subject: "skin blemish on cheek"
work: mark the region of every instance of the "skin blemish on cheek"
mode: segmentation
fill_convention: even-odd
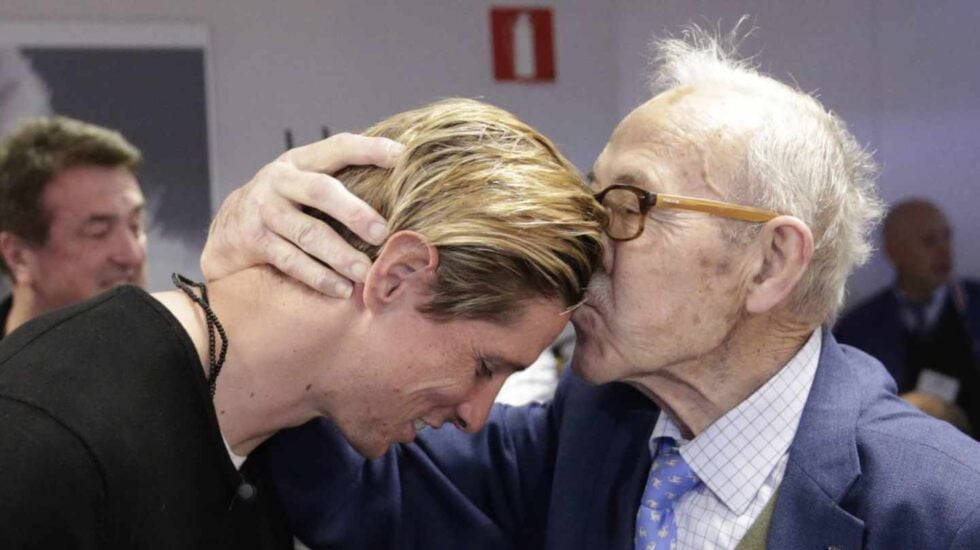
[[[312,384],[308,384],[305,388],[305,391],[309,391],[312,387]]]
[[[251,392],[249,397],[252,398],[254,398],[254,394],[255,396],[254,392]]]
[[[728,274],[731,270],[731,259],[722,259],[712,258],[703,254],[698,254],[698,266],[704,270],[712,270],[714,274],[719,276]]]
[[[715,266],[715,274],[720,276],[728,274],[731,270],[731,262],[728,260],[722,260],[717,262]]]

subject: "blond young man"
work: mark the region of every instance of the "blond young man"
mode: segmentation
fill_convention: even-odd
[[[382,247],[370,246],[347,234],[374,262],[347,302],[327,298],[267,267],[253,267],[197,289],[177,278],[181,290],[151,296],[134,287],[122,287],[83,304],[43,318],[17,332],[0,347],[0,467],[5,474],[0,482],[0,547],[149,548],[290,547],[291,541],[270,509],[269,493],[255,470],[260,455],[236,472],[248,455],[279,429],[328,415],[364,456],[379,456],[394,442],[411,442],[420,426],[452,423],[472,433],[483,427],[494,397],[508,374],[531,363],[566,323],[599,260],[602,212],[571,166],[546,138],[504,111],[473,101],[449,100],[390,118],[368,132],[398,139],[406,148],[390,171],[370,167],[348,173],[350,188],[389,220],[389,235]],[[310,151],[301,148],[288,156],[300,164]]]

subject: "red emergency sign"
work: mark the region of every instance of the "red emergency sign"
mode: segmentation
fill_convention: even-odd
[[[495,7],[490,9],[490,23],[492,40],[494,77],[497,81],[544,82],[554,81],[556,76],[555,64],[552,8],[512,7]]]

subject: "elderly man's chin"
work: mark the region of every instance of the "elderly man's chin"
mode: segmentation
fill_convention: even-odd
[[[600,384],[614,381],[616,377],[612,369],[611,358],[607,353],[604,331],[605,327],[601,320],[601,316],[595,308],[589,305],[585,305],[575,312],[572,320],[576,333],[576,343],[571,364],[572,371],[581,378],[593,384]]]
[[[603,356],[601,349],[593,345],[577,343],[570,367],[575,374],[584,380],[592,384],[602,384],[616,381],[618,377],[609,359]]]

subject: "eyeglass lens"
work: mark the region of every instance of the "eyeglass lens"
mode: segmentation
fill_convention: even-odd
[[[625,189],[611,189],[603,196],[602,205],[607,211],[608,219],[606,231],[609,236],[614,239],[630,239],[636,236],[642,228],[643,215],[640,210],[640,198],[632,191]]]

